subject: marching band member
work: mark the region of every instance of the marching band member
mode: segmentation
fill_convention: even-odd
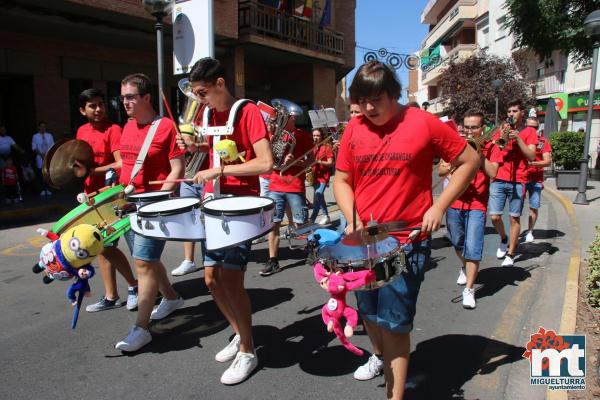
[[[156,190],[176,190],[176,183],[165,183],[161,186],[150,185],[149,181],[162,180],[172,181],[182,176],[184,171],[184,152],[178,148],[173,121],[167,118],[160,119],[158,127],[149,148],[141,169],[131,182],[133,168],[152,124],[159,118],[152,105],[150,78],[142,73],[125,76],[121,83],[121,100],[130,119],[123,129],[120,146],[122,165],[120,183],[127,185],[131,183],[140,192]],[[136,322],[126,337],[115,345],[117,349],[129,352],[135,351],[149,343],[152,339],[149,329],[149,321],[164,318],[183,306],[184,301],[174,290],[169,281],[165,267],[160,260],[166,241],[146,238],[131,230],[124,234],[132,254],[138,278],[138,312]],[[157,290],[164,296],[158,307],[153,311]]]
[[[348,223],[347,233],[362,228],[371,218],[381,223],[400,220],[421,230],[421,235],[402,233],[393,235],[405,246],[407,270],[387,285],[377,290],[356,292],[358,307],[375,352],[366,364],[358,368],[354,375],[359,380],[371,379],[384,370],[387,384],[387,399],[402,399],[404,390],[410,350],[410,334],[419,290],[430,255],[430,241],[428,234],[438,229],[445,210],[456,200],[472,179],[479,165],[478,155],[462,138],[432,115],[416,108],[403,106],[398,103],[401,87],[392,70],[383,63],[370,61],[359,68],[350,88],[350,96],[353,102],[358,104],[363,115],[352,119],[345,130],[339,150],[334,181],[335,198]],[[438,155],[456,167],[453,178],[445,191],[433,203],[432,198],[432,161]]]
[[[112,169],[116,170],[121,168],[120,144],[121,136],[121,128],[108,119],[105,106],[104,95],[99,89],[90,88],[83,91],[79,96],[79,111],[89,121],[78,129],[76,139],[87,142],[93,148],[94,160],[94,167],[89,171],[84,171],[85,167],[78,162],[75,167],[75,174],[79,176],[87,176],[84,182],[84,190],[86,194],[92,193],[105,186],[105,174]],[[104,251],[97,257],[105,291],[104,296],[97,303],[86,306],[86,312],[97,312],[123,306],[119,299],[115,271],[119,271],[128,284],[128,295],[126,305],[127,310],[137,310],[137,282],[134,276],[127,258],[117,246],[119,240],[115,241],[105,246]]]
[[[324,192],[329,183],[331,172],[331,167],[333,164],[333,153],[332,149],[326,141],[314,149],[314,157],[315,163],[312,168],[313,176],[313,183],[314,193],[312,214],[310,218],[311,222],[314,223],[321,208],[325,214],[318,224],[325,225],[330,222],[327,206],[325,201]],[[312,134],[314,144],[321,143],[323,134],[320,129],[314,129]]]
[[[307,160],[299,161],[281,174],[279,170],[275,170],[271,173],[268,196],[275,201],[275,212],[273,217],[274,227],[268,234],[269,256],[264,268],[259,272],[261,276],[268,276],[280,271],[278,260],[278,255],[280,239],[279,231],[287,205],[293,218],[288,222],[296,227],[305,223],[307,216],[306,198],[305,193],[306,166],[310,164],[312,156]],[[290,115],[286,125],[284,129],[295,138],[296,143],[292,151],[285,156],[283,167],[310,151],[313,144],[310,134],[295,126],[295,115]]]
[[[223,349],[216,354],[215,359],[220,362],[234,361],[221,377],[221,383],[230,385],[245,381],[258,364],[252,337],[252,314],[250,300],[244,285],[245,272],[252,243],[249,241],[238,246],[217,251],[207,251],[204,258],[205,282],[219,308],[236,333],[233,340]],[[248,102],[241,108],[234,124],[234,133],[227,138],[235,142],[239,153],[244,153],[245,162],[236,161],[229,163],[222,162],[220,167],[214,167],[213,140],[209,135],[207,146],[198,146],[198,151],[208,151],[211,168],[197,172],[193,182],[206,184],[206,192],[213,193],[213,180],[219,179],[220,193],[226,195],[259,195],[258,174],[270,173],[273,163],[271,150],[264,121],[257,106]],[[235,99],[226,87],[225,70],[218,60],[211,58],[204,58],[195,63],[191,71],[189,79],[192,85],[192,93],[211,109],[211,117],[209,122],[210,126],[225,126]],[[183,139],[179,138],[180,147],[185,147]]]
[[[489,194],[489,186],[490,178],[495,178],[501,159],[500,150],[489,140],[487,143],[481,143],[481,164],[475,176],[463,194],[452,205],[447,211],[447,223],[450,239],[462,264],[457,281],[458,285],[466,285],[462,295],[463,308],[474,309],[476,305],[475,296],[473,287],[483,254],[484,235],[486,219],[486,211]],[[475,141],[482,136],[485,127],[483,113],[476,110],[469,110],[464,114],[463,128],[466,134]],[[451,168],[449,164],[441,162],[439,169],[440,174],[448,174]]]
[[[513,266],[519,237],[521,232],[520,218],[522,213],[528,174],[528,161],[535,160],[535,149],[538,141],[535,129],[525,126],[525,118],[526,110],[520,100],[514,100],[508,103],[507,115],[514,123],[512,128],[508,123],[503,126],[502,131],[508,131],[507,142],[502,154],[502,162],[495,178],[491,183],[488,210],[494,227],[500,236],[501,242],[496,254],[498,259],[504,259],[501,266]],[[509,201],[510,243],[506,233],[502,217],[507,199]]]

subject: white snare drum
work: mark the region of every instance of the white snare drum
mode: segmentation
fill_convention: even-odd
[[[130,215],[130,219],[131,229],[138,234],[143,236],[160,240],[187,241],[197,241],[206,239],[204,225],[201,219],[200,200],[194,197],[182,197],[160,201],[145,205],[139,208],[137,214]]]
[[[136,204],[137,209],[145,205],[160,201],[167,200],[171,198],[172,191],[162,190],[160,191],[152,191],[148,192],[131,194],[126,196],[126,200]]]
[[[219,198],[203,202],[202,208],[207,236],[206,240],[207,250],[215,250],[235,246],[247,241],[261,237],[270,231],[273,225],[272,218],[275,206],[275,202],[271,199],[265,197],[245,196]]]

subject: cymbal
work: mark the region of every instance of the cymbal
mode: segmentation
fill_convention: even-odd
[[[353,246],[365,246],[374,244],[383,241],[392,235],[388,233],[409,230],[413,230],[417,228],[411,227],[409,228],[405,222],[401,221],[395,221],[379,224],[375,221],[370,221],[364,229],[358,230],[350,234],[343,237],[341,241],[344,245]]]
[[[75,160],[79,162],[89,170],[94,164],[94,157],[93,150],[88,143],[80,140],[72,139],[62,139],[52,146],[44,158],[43,173],[46,183],[56,189],[64,189],[70,187],[76,187],[80,186],[84,179],[76,177],[73,171]]]

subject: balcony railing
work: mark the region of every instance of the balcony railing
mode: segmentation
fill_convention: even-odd
[[[430,73],[440,67],[448,65],[451,61],[455,61],[461,58],[466,58],[473,54],[477,48],[477,44],[461,44],[452,49],[446,56],[442,57],[438,57],[430,59],[428,63],[422,63],[421,67],[422,71],[422,81],[425,81]]]
[[[559,71],[550,75],[547,75],[543,78],[539,79],[535,81],[535,89],[536,95],[542,95],[563,92],[565,87],[564,83],[561,78],[562,78],[563,71]]]
[[[321,28],[313,22],[288,14],[250,0],[240,0],[239,5],[239,26],[240,34],[256,34],[275,39],[312,50],[338,56],[344,54],[344,37],[343,33]]]

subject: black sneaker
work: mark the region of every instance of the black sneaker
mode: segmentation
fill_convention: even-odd
[[[86,311],[91,313],[92,312],[97,312],[112,309],[121,307],[123,305],[119,300],[119,298],[118,298],[114,300],[108,300],[103,296],[100,300],[100,301],[94,304],[89,305],[86,307]]]
[[[267,276],[271,275],[280,271],[280,267],[277,260],[268,260],[265,266],[259,273],[262,276]]]

